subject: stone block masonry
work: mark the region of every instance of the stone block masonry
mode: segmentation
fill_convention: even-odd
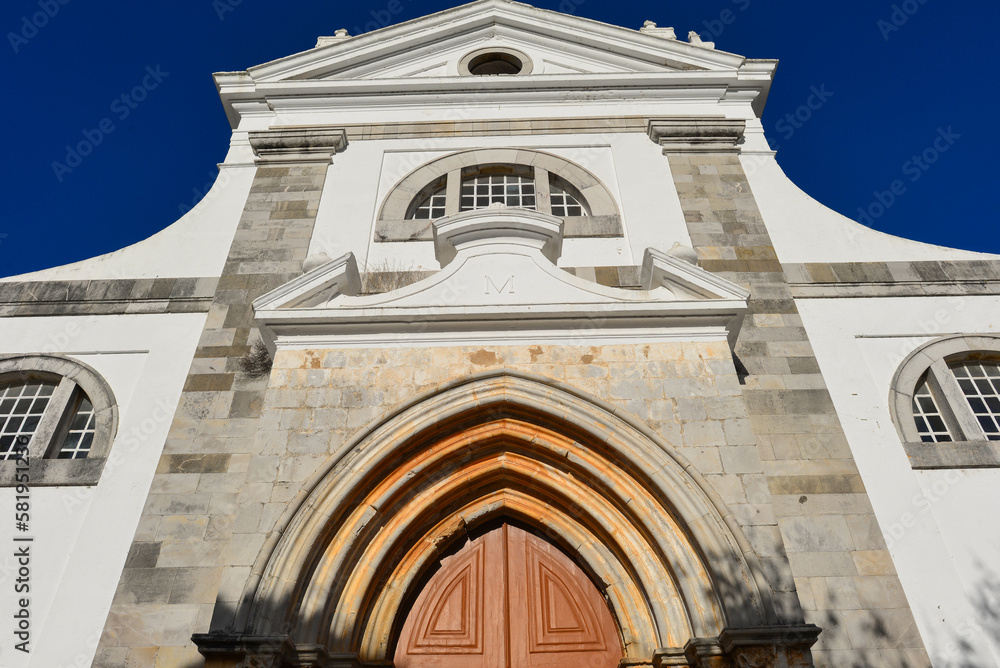
[[[222,273],[208,307],[207,319],[127,562],[117,589],[94,665],[109,668],[141,665],[162,668],[201,664],[202,658],[191,642],[191,633],[209,628],[219,587],[226,585],[223,564],[242,563],[260,546],[232,535],[252,522],[238,500],[247,482],[267,378],[250,378],[241,372],[241,358],[249,351],[255,336],[251,300],[301,274],[330,160],[329,153],[310,162],[261,164],[258,170]]]
[[[775,252],[737,154],[723,151],[703,153],[666,151],[688,228],[702,267],[751,289],[751,316],[746,319],[735,350],[742,376],[742,395],[778,529],[794,576],[794,590],[805,611],[805,620],[824,629],[812,652],[816,667],[856,665],[916,668],[930,665],[865,490],[797,310],[792,289]]]
[[[106,634],[105,657],[123,657],[168,648],[172,657],[192,649],[189,634],[227,629],[262,546],[289,503],[319,469],[355,437],[415,397],[463,377],[496,370],[516,370],[551,378],[608,402],[635,421],[659,433],[703,474],[739,523],[769,577],[786,623],[802,620],[774,505],[728,346],[721,342],[581,347],[551,346],[284,350],[278,351],[266,391],[260,394],[255,417],[225,419],[200,407],[198,415],[179,414],[174,436],[164,453]],[[114,623],[130,629],[112,637]]]
[[[758,559],[774,578],[772,586],[789,623],[801,620],[801,610],[791,602],[793,585],[764,472],[754,441],[740,386],[726,342],[573,347],[541,345],[362,350],[278,350],[252,453],[245,481],[236,500],[237,508],[228,557],[233,559],[225,569],[219,599],[221,609],[235,610],[257,552],[288,503],[311,477],[333,457],[340,457],[352,439],[378,424],[410,400],[459,379],[497,370],[518,371],[550,378],[608,402],[628,417],[658,433],[705,476],[744,530]],[[223,620],[217,619],[215,628],[225,629]]]

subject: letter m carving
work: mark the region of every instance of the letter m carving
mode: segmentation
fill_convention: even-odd
[[[486,282],[486,289],[484,294],[490,295],[492,291],[497,294],[503,294],[506,290],[508,294],[514,294],[514,276],[510,275],[504,282],[502,286],[498,287],[491,277],[487,276],[484,277]]]

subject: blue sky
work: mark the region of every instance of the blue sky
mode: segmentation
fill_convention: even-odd
[[[313,47],[317,37],[345,27],[355,34],[451,7],[458,3],[421,0],[375,0],[344,6],[336,2],[241,0],[123,3],[100,0],[5,0],[0,16],[4,36],[0,77],[7,91],[4,199],[8,204],[0,215],[0,275],[11,275],[80,260],[132,244],[168,226],[208,190],[227,151],[230,130],[211,79],[212,72],[238,70]],[[821,202],[855,219],[867,213],[866,224],[885,232],[932,243],[1000,254],[1000,227],[996,208],[998,139],[995,127],[997,97],[992,48],[1000,22],[1000,2],[982,0],[948,3],[943,0],[856,1],[833,3],[790,3],[785,0],[719,0],[680,2],[621,0],[542,0],[535,5],[636,29],[649,19],[684,36],[692,29],[724,50],[755,58],[782,60],[763,121],[783,168],[798,185]],[[97,144],[91,155],[67,161],[67,148],[89,137]],[[121,95],[144,83],[148,90],[142,102],[122,101]]]

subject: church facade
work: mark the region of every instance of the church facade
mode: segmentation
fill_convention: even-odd
[[[12,510],[28,496],[31,530],[3,529],[12,540],[30,535],[31,587],[26,605],[11,594],[20,569],[16,554],[0,561],[7,620],[29,609],[28,653],[2,646],[3,665],[205,668],[531,666],[888,667],[1000,666],[1000,454],[1000,257],[921,244],[872,231],[812,201],[781,173],[760,122],[777,63],[738,56],[650,22],[634,31],[502,0],[482,0],[357,37],[340,30],[310,50],[215,79],[234,134],[218,180],[202,203],[160,234],[108,256],[0,281],[0,495]]]

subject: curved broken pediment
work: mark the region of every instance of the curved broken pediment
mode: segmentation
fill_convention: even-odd
[[[562,247],[562,219],[536,211],[493,207],[442,218],[434,223],[435,252],[443,270],[417,283],[384,294],[361,295],[356,259],[351,253],[318,267],[253,302],[261,331],[272,352],[279,341],[294,345],[354,346],[446,344],[460,340],[485,342],[502,335],[504,342],[559,342],[697,340],[734,340],[747,307],[749,292],[680,258],[648,248],[643,263],[643,291],[605,287],[571,275],[556,266]]]

